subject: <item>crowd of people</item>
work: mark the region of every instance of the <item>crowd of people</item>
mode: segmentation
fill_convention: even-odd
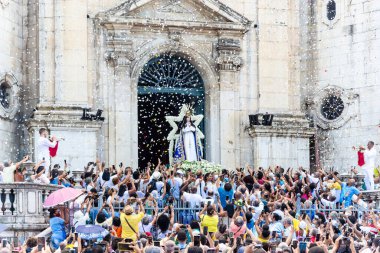
[[[128,251],[154,253],[164,252],[211,253],[217,252],[221,253],[295,252],[379,252],[380,240],[377,235],[380,228],[378,213],[370,210],[368,203],[363,203],[361,191],[353,178],[342,183],[337,172],[318,170],[312,174],[303,169],[285,169],[278,166],[272,169],[252,168],[248,165],[233,170],[205,173],[201,170],[193,171],[184,171],[179,164],[169,168],[158,161],[157,165],[148,164],[144,170],[133,170],[122,163],[106,167],[104,162],[98,161],[88,163],[79,183],[73,180],[67,166],[53,165],[51,171],[46,175],[42,160],[35,165],[35,174],[31,177],[35,182],[57,184],[66,187],[82,187],[84,194],[70,204],[70,210],[58,207],[50,209],[50,226],[52,233],[46,239],[46,245],[40,246],[37,238],[29,237],[22,247],[17,249],[22,252],[92,252],[96,253]],[[75,230],[85,224],[94,224],[107,230],[107,234],[96,239],[88,240],[81,238]],[[11,180],[8,173],[18,174],[20,165],[26,158],[15,164],[7,164],[11,169],[3,169],[2,181]],[[10,252],[4,246],[1,252]]]

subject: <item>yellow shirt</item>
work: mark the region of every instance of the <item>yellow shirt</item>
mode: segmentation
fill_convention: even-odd
[[[342,189],[340,184],[337,182],[335,182],[333,183],[331,188],[332,188],[336,190],[341,190]]]
[[[294,231],[299,231],[299,225],[300,221],[297,219],[293,218],[293,223]]]
[[[263,243],[265,243],[269,242],[269,238],[267,239],[259,237],[258,236],[258,240]]]
[[[380,167],[376,167],[378,168],[374,168],[374,177],[379,177],[380,176],[379,169],[380,171]]]
[[[208,232],[212,233],[216,233],[218,231],[218,227],[219,217],[216,215],[211,216],[207,215],[202,215],[200,216],[201,220],[201,228],[203,232],[203,227],[206,226],[208,227]]]
[[[141,212],[137,214],[127,215],[126,215],[123,213],[120,214],[120,218],[122,229],[122,236],[120,237],[124,238],[133,239],[135,242],[137,239],[136,233],[139,233],[139,229],[138,226],[139,222],[143,219],[144,215],[145,214]],[[127,219],[130,225],[130,227],[126,221],[126,219]],[[133,230],[131,228],[132,226]]]

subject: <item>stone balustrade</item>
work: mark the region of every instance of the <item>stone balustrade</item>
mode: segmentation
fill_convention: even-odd
[[[26,237],[37,234],[48,227],[49,222],[47,210],[43,208],[43,203],[46,197],[52,192],[62,187],[61,186],[30,183],[23,182],[21,183],[0,183],[0,223],[10,226],[6,231],[0,233],[0,237]]]

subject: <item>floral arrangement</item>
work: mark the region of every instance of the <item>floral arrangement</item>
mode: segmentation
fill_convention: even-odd
[[[222,167],[221,165],[212,163],[206,160],[202,160],[200,161],[193,161],[191,162],[187,161],[183,161],[181,165],[181,169],[195,173],[199,170],[202,170],[203,173],[219,173],[222,171]]]

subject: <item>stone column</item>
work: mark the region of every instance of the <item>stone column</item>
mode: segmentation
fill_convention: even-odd
[[[235,122],[239,122],[238,113],[235,109],[235,106],[238,102],[238,94],[239,78],[238,74],[242,63],[241,57],[239,57],[240,50],[240,41],[238,40],[226,38],[222,38],[218,40],[217,50],[219,55],[216,60],[219,72],[219,79],[220,85],[219,89],[220,101],[220,150],[221,164],[227,168],[231,169],[237,166],[240,162],[239,157],[236,153],[236,149],[238,146],[236,135],[238,132],[238,128]]]
[[[133,149],[137,148],[137,145],[133,145],[132,140],[133,139],[132,132],[132,124],[137,123],[132,121],[132,113],[137,113],[131,111],[131,102],[132,96],[130,72],[131,72],[131,61],[135,58],[132,49],[132,41],[121,40],[121,39],[115,36],[110,40],[108,40],[109,50],[107,54],[107,59],[112,61],[113,63],[114,80],[113,87],[109,87],[109,133],[110,145],[114,145],[113,147],[109,147],[109,160],[110,164],[118,164],[122,162],[127,165],[133,166],[137,166],[137,161],[134,161]]]

